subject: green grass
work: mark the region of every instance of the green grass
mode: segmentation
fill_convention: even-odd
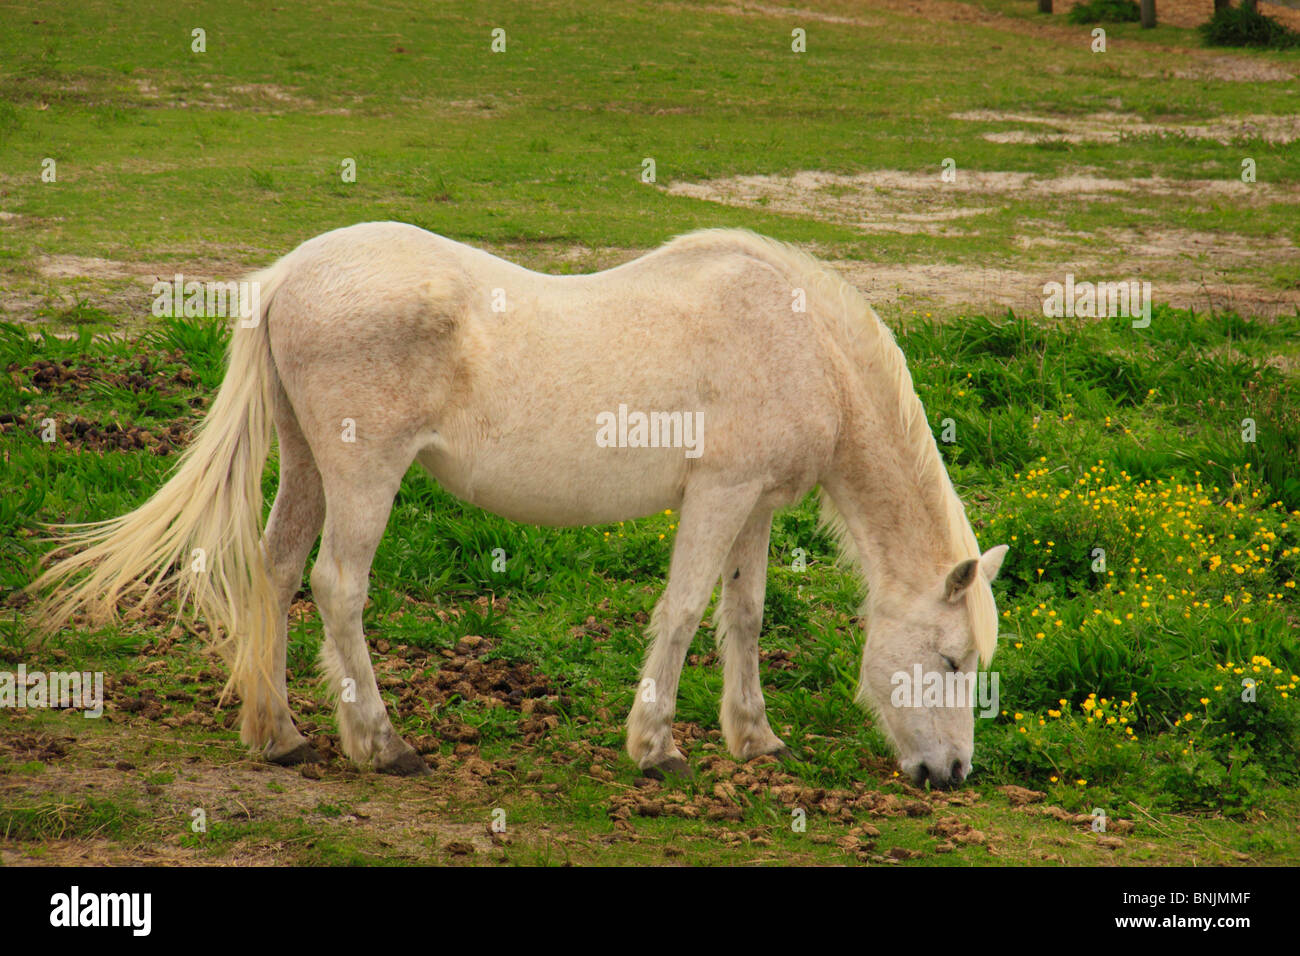
[[[1108,23],[1123,22],[1137,22],[1141,19],[1139,7],[1135,0],[1091,0],[1091,2],[1077,5],[1070,9],[1067,19],[1072,24],[1088,24],[1102,22]]]
[[[1209,21],[1198,28],[1207,45],[1226,47],[1254,47],[1280,49],[1288,49],[1300,46],[1300,34],[1257,10],[1240,5],[1216,11]]]
[[[957,419],[957,441],[942,446],[983,541],[1013,546],[996,587],[1005,619],[998,658],[1003,715],[977,723],[978,785],[1030,785],[1071,811],[1138,806],[1171,827],[1189,812],[1252,822],[1294,797],[1300,710],[1296,699],[1295,584],[1300,558],[1294,499],[1285,505],[1259,476],[1294,459],[1296,439],[1255,402],[1262,389],[1277,389],[1276,409],[1296,408],[1296,378],[1267,360],[1295,352],[1297,321],[1258,324],[1231,315],[1199,316],[1158,307],[1150,331],[1113,323],[1072,324],[972,316],[952,323],[917,322],[897,330],[936,433],[948,416]],[[415,738],[451,721],[474,727],[483,757],[527,759],[562,787],[563,797],[513,818],[581,831],[606,828],[607,785],[560,763],[570,741],[621,751],[621,724],[643,649],[643,626],[666,571],[675,515],[603,527],[553,530],[516,525],[463,505],[415,469],[404,483],[375,563],[365,625],[372,639],[439,652],[471,633],[495,642],[490,656],[529,663],[562,688],[558,727],[535,747],[523,744],[520,713],[457,699],[407,715],[399,729]],[[812,787],[892,786],[885,741],[852,702],[861,635],[850,621],[857,585],[836,563],[810,500],[779,515],[774,528],[763,643],[767,652],[787,652],[794,666],[763,669],[772,724],[801,749],[790,770]],[[19,589],[36,571],[36,520],[84,520],[123,512],[161,481],[171,459],[138,452],[78,450],[9,429],[0,476],[25,505],[4,508],[4,587]],[[100,635],[64,634],[45,647],[25,650],[20,613],[8,641],[33,666],[53,651],[117,675],[152,663],[148,631],[129,626]],[[156,348],[187,342],[186,362],[212,382],[223,339],[201,320],[168,320],[134,347],[167,382],[176,364]],[[11,328],[0,362],[23,369],[73,356],[111,368],[130,344],[106,340],[33,338]],[[714,729],[722,679],[716,667],[687,666],[680,693],[678,720]],[[320,695],[310,675],[322,634],[314,614],[290,627],[294,694]],[[90,414],[76,392],[31,398],[21,373],[0,386],[10,404],[29,403],[33,418]],[[200,693],[193,646],[146,681],[159,692]],[[208,833],[205,853],[264,843],[283,821]],[[783,806],[760,793],[750,800],[744,821],[782,834]],[[148,387],[130,404],[145,428],[168,421],[162,396]],[[1228,443],[1244,409],[1258,416],[1258,441]],[[654,833],[708,831],[700,822],[645,820]],[[934,847],[935,839],[903,827],[890,845]],[[43,811],[40,804],[14,817],[21,833],[33,834]],[[165,397],[183,406],[211,388],[196,382]],[[1255,703],[1239,700],[1242,673],[1260,681]],[[301,859],[328,862],[352,858],[319,846]],[[397,663],[391,673],[410,679],[435,666]],[[175,771],[159,768],[144,781],[165,787]],[[1235,343],[1231,359],[1208,357],[1228,337]],[[691,653],[708,654],[712,632],[704,628]],[[1097,546],[1107,549],[1108,571],[1093,570]],[[298,785],[269,779],[265,789],[282,795]],[[504,573],[492,569],[495,548],[509,555]],[[794,549],[807,553],[807,571],[792,570]],[[1270,840],[1289,851],[1294,839],[1271,831]],[[612,766],[627,780],[635,771],[625,760]],[[10,778],[34,772],[30,766],[11,766]]]
[[[1300,240],[1291,203],[1216,202],[1187,189],[1097,196],[1008,194],[961,228],[864,234],[847,223],[709,203],[665,192],[674,183],[758,172],[897,170],[936,183],[943,157],[954,157],[961,171],[1003,170],[1050,178],[1082,168],[1110,178],[1236,179],[1243,155],[1257,160],[1261,184],[1295,183],[1300,171],[1298,151],[1247,132],[1238,142],[1146,135],[1121,141],[1007,146],[979,134],[1007,126],[954,117],[977,110],[1067,118],[1122,112],[1179,124],[1243,115],[1291,114],[1288,84],[1145,79],[1187,66],[1188,54],[1116,39],[1106,55],[1091,54],[1085,26],[1077,44],[1051,48],[1052,80],[1025,62],[1024,45],[997,25],[932,23],[883,11],[869,12],[885,29],[811,24],[809,53],[790,53],[788,17],[740,17],[706,9],[672,14],[620,4],[438,5],[395,16],[382,29],[352,4],[326,4],[318,17],[228,0],[133,21],[109,3],[48,6],[37,24],[24,17],[0,38],[0,88],[10,108],[0,119],[0,168],[5,174],[8,244],[21,257],[8,278],[37,295],[47,288],[29,265],[40,255],[67,254],[192,267],[192,256],[213,257],[233,271],[264,262],[313,234],[366,219],[396,218],[468,241],[509,248],[530,264],[552,265],[551,246],[580,243],[591,249],[642,248],[699,226],[744,225],[777,237],[831,247],[846,258],[1059,268],[1062,256],[1020,244],[1035,222],[1113,271],[1129,268],[1106,241],[1071,238],[1097,228],[1168,227]],[[189,34],[196,20],[208,22],[208,52],[190,53]],[[508,29],[507,54],[489,52],[489,30],[496,23]],[[659,187],[640,182],[641,161],[655,158]],[[41,183],[39,159],[57,160],[58,182]],[[1194,45],[1193,32],[1164,28],[1155,33]],[[1253,276],[1247,264],[1219,263],[1234,278]],[[356,183],[342,182],[341,162],[357,161]]]
[[[844,862],[839,842],[853,823],[877,826],[880,850],[921,851],[916,864],[1281,862],[1297,858],[1297,513],[1300,508],[1300,313],[1156,308],[1145,331],[1120,320],[1043,320],[1036,312],[886,309],[937,435],[951,422],[955,440],[940,445],[983,544],[1012,544],[997,590],[1004,632],[996,660],[1005,714],[977,722],[975,804],[948,808],[991,840],[938,855],[930,818],[810,813],[806,833],[791,830],[789,807],[766,789],[740,794],[741,821],[635,816],[635,841],[609,815],[638,775],[620,750],[650,613],[667,571],[675,514],[605,527],[555,530],[516,525],[457,502],[417,469],[406,477],[374,565],[365,625],[372,643],[432,652],[415,658],[373,647],[382,674],[405,682],[432,673],[465,635],[488,638],[491,657],[526,665],[553,681],[555,726],[533,740],[519,711],[456,698],[409,707],[398,722],[404,735],[437,737],[432,782],[381,780],[334,762],[320,783],[251,763],[208,700],[223,680],[192,636],[137,622],[32,644],[18,592],[36,573],[41,523],[121,515],[155,491],[221,380],[224,333],[218,320],[149,318],[149,284],[178,270],[232,278],[326,229],[368,219],[400,218],[554,272],[593,269],[697,226],[744,225],[849,262],[1003,267],[1058,278],[1083,257],[1118,276],[1134,269],[1109,232],[1175,229],[1287,246],[1300,240],[1292,196],[1300,164],[1293,142],[1143,134],[1108,142],[994,143],[980,134],[1010,127],[1039,133],[1112,111],[1176,126],[1293,112],[1291,83],[1200,78],[1193,31],[1108,25],[1111,53],[1091,54],[1086,26],[1073,47],[1035,37],[1031,4],[987,0],[988,23],[932,21],[843,1],[826,7],[868,25],[611,4],[443,5],[374,10],[330,2],[316,16],[229,0],[138,18],[95,0],[50,4],[0,34],[0,209],[0,293],[0,367],[0,658],[32,667],[101,669],[118,682],[108,720],[0,711],[0,739],[35,733],[74,737],[67,756],[0,749],[0,842],[48,860],[70,843],[204,859],[323,863]],[[867,788],[904,797],[881,732],[852,704],[860,649],[856,581],[839,566],[810,499],[776,516],[768,578],[762,679],[774,728],[799,749],[786,771],[807,788]],[[670,195],[666,186],[735,175],[891,170],[935,182],[945,156],[968,172],[1235,181],[1248,155],[1275,199],[1247,202],[1190,189],[956,196],[953,207],[980,209],[956,227],[864,232],[847,219]],[[708,626],[696,638],[681,686],[678,720],[705,733],[691,759],[714,756],[721,680]],[[1087,831],[1012,807],[998,785],[1040,789],[1049,805],[1134,821],[1122,848],[1101,848]],[[290,622],[289,664],[295,701],[321,698],[313,671],[322,629],[314,613]],[[1205,270],[1282,293],[1297,287],[1294,262],[1203,255]],[[482,837],[492,808],[505,809],[513,839],[467,856],[447,847]],[[147,688],[167,703],[159,721],[120,709]],[[49,269],[52,255],[111,259],[110,271]],[[976,111],[1048,117],[1055,125],[955,118]],[[667,792],[706,794],[727,775],[708,772]],[[1261,65],[1295,70],[1297,53],[1242,53]],[[789,53],[791,26],[808,27],[809,54]],[[325,707],[306,713],[318,736],[336,730]],[[477,734],[472,746],[439,736],[461,723]],[[471,781],[459,770],[475,755],[493,772]],[[508,54],[487,50],[495,25],[507,28]],[[195,25],[208,30],[208,53],[189,52]],[[40,182],[40,159],[57,159],[58,182]],[[658,185],[639,181],[644,157],[656,159]],[[194,805],[209,810],[206,832],[189,828]],[[862,190],[835,182],[824,196],[848,199]],[[384,814],[410,807],[409,835]],[[1254,703],[1240,699],[1245,677],[1261,681]],[[41,379],[44,362],[81,377]],[[356,183],[340,179],[344,158],[357,160]],[[43,420],[54,419],[56,442],[40,441]]]
[[[22,841],[29,840],[40,841],[79,837],[123,836],[141,814],[123,803],[120,799],[108,800],[85,799],[66,802],[44,802],[25,805],[0,807],[0,834],[6,840]]]

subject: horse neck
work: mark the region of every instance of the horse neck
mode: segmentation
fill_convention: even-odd
[[[831,474],[822,482],[857,552],[872,604],[937,587],[940,578],[962,559],[973,556],[970,530],[922,415],[918,428],[910,437],[902,425],[906,412],[900,413],[898,402],[865,395],[849,404],[850,412]]]

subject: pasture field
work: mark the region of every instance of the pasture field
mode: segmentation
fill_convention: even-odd
[[[750,3],[315,4],[310,8],[226,1],[145,10],[89,0],[0,10],[0,671],[103,671],[107,710],[97,721],[67,710],[0,708],[0,863],[1047,864],[1292,864],[1300,859],[1300,257],[1300,122],[1294,109],[1300,54],[1208,50],[1186,26],[1109,25],[1107,52],[1092,53],[1090,31],[1011,0],[832,0],[801,11]],[[365,629],[396,726],[428,759],[430,777],[400,780],[359,770],[339,755],[333,716],[313,671],[322,631],[306,580],[290,615],[290,703],[328,762],[300,770],[265,765],[239,745],[220,662],[161,605],[118,626],[33,641],[23,589],[39,566],[42,522],[98,520],[124,513],[156,490],[222,379],[224,320],[152,316],[155,278],[237,279],[323,230],[375,218],[407,221],[548,272],[610,267],[691,228],[738,225],[801,245],[855,281],[894,331],[982,546],[1012,546],[995,588],[1002,617],[998,714],[976,722],[975,774],[960,791],[915,790],[900,779],[883,737],[853,701],[863,635],[854,620],[859,594],[808,500],[778,515],[772,537],[761,669],[771,722],[796,753],[736,765],[717,729],[721,674],[707,621],[687,657],[675,727],[696,778],[645,780],[621,749],[651,610],[662,589],[677,516],[669,513],[601,528],[543,529],[513,524],[459,503],[418,470],[408,474],[374,565]],[[1157,303],[1145,328],[1126,318],[1044,318],[1043,284],[1078,281],[1149,280]],[[807,53],[791,52],[792,29],[806,29]],[[506,52],[490,51],[493,28],[506,30]],[[193,29],[206,30],[206,52],[191,52]]]

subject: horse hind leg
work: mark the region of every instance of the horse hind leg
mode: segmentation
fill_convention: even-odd
[[[320,552],[311,573],[311,587],[324,623],[325,641],[321,650],[321,664],[336,702],[342,750],[350,759],[383,772],[405,775],[429,772],[421,756],[397,734],[390,721],[376,681],[361,624],[371,563],[387,522],[405,467],[390,473],[325,473],[326,514]]]
[[[724,666],[724,689],[720,717],[723,734],[730,752],[741,761],[765,754],[788,755],[789,749],[770,728],[759,676],[759,638],[764,604],[768,553],[772,513],[761,509],[752,514],[734,544],[724,566],[722,591],[716,616],[718,639]]]
[[[267,569],[275,588],[277,607],[274,666],[278,693],[269,703],[268,712],[260,718],[270,735],[263,751],[269,761],[284,765],[321,761],[319,753],[295,727],[288,703],[286,678],[287,660],[288,614],[291,603],[301,583],[304,567],[312,546],[321,530],[324,514],[324,496],[319,471],[286,396],[281,390],[277,397],[275,416],[280,452],[280,477],[278,490],[263,540]]]

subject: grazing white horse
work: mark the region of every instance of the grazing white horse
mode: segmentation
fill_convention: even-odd
[[[514,520],[545,525],[595,524],[680,509],[667,586],[651,620],[652,641],[628,722],[627,751],[640,768],[687,772],[671,730],[683,658],[720,577],[719,628],[725,679],[720,722],[730,751],[740,760],[787,750],[769,725],[759,679],[758,648],[772,516],[819,484],[828,517],[866,580],[868,628],[858,698],[875,709],[913,781],[954,786],[969,773],[974,743],[971,705],[891,707],[891,674],[971,672],[994,654],[998,621],[990,585],[1007,548],[980,552],[893,337],[855,289],[797,249],[743,231],[713,230],[686,235],[624,266],[591,275],[545,276],[407,224],[370,222],[314,237],[258,275],[261,309],[234,329],[226,378],[197,436],[160,492],[125,517],[68,529],[61,541],[72,551],[32,585],[46,595],[37,618],[48,630],[82,612],[92,624],[111,619],[122,601],[149,602],[167,588],[206,619],[242,697],[242,740],[280,764],[315,759],[316,752],[294,726],[285,691],[287,612],[318,534],[322,543],[310,580],[326,631],[321,660],[337,705],[342,748],[351,759],[394,773],[422,772],[425,763],[393,729],[377,686],[361,628],[369,570],[403,475],[416,458],[453,495]],[[274,421],[280,448],[280,484],[263,535],[260,483]]]

